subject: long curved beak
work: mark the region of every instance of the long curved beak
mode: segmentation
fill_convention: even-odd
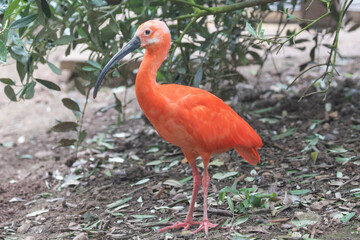
[[[99,89],[102,82],[104,78],[107,73],[116,63],[122,59],[127,55],[141,46],[141,43],[139,37],[135,36],[120,50],[120,51],[113,56],[105,66],[101,72],[95,84],[93,95],[94,98],[96,98],[98,89]]]

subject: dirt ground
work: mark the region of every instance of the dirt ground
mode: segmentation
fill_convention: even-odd
[[[62,106],[61,97],[74,97],[83,103],[81,96],[73,90],[68,79],[71,73],[64,73],[57,81],[65,91],[60,93],[38,88],[33,100],[20,103],[9,103],[1,92],[0,141],[0,239],[204,239],[204,234],[189,235],[178,230],[158,234],[156,230],[172,222],[183,221],[186,216],[192,189],[191,168],[183,160],[180,150],[162,140],[143,116],[135,100],[125,109],[126,119],[117,125],[118,114],[114,109],[104,112],[97,111],[102,107],[110,105],[113,101],[111,90],[103,88],[96,100],[90,100],[84,125],[89,134],[76,159],[72,158],[73,148],[54,148],[64,135],[49,130],[59,120],[74,120],[73,114]],[[211,178],[209,193],[209,217],[211,222],[224,224],[228,229],[211,229],[208,239],[360,239],[360,144],[360,74],[359,57],[351,56],[339,60],[338,70],[341,74],[336,80],[325,103],[322,96],[315,95],[298,102],[301,91],[315,73],[306,74],[302,82],[290,90],[284,89],[293,71],[302,59],[292,56],[278,60],[281,75],[270,65],[261,77],[266,79],[254,87],[255,81],[239,85],[235,94],[240,102],[230,103],[235,110],[257,130],[265,145],[260,151],[261,163],[255,167],[247,163],[233,151],[213,157],[209,170]],[[133,89],[118,88],[116,92],[121,100],[127,91],[127,100],[134,99]],[[201,189],[194,216],[197,221],[202,219],[202,191]],[[40,71],[44,78],[53,76],[43,65]]]

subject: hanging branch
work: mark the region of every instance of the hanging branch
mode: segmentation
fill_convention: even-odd
[[[194,13],[180,16],[174,19],[178,21],[189,18],[191,18],[191,20],[187,25],[177,40],[174,41],[174,46],[171,51],[168,64],[171,66],[174,55],[177,48],[181,43],[182,39],[187,32],[190,28],[196,21],[202,17],[211,15],[215,15],[232,12],[238,10],[260,5],[276,2],[278,2],[281,0],[252,0],[234,4],[222,6],[209,7],[205,7],[197,4],[193,1],[177,0],[171,0],[172,2],[176,2],[188,5],[194,8]]]

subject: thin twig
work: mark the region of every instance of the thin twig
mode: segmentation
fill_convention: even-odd
[[[288,89],[295,83],[298,78],[299,78],[305,73],[309,71],[314,68],[326,65],[327,64],[318,64],[313,66],[312,66],[307,69],[303,71],[289,84],[287,88]]]
[[[345,182],[334,190],[337,191],[343,187],[351,182],[360,178],[360,176],[359,175],[355,175],[354,177]]]
[[[281,43],[280,42],[280,46],[277,52],[277,54],[284,45],[286,43],[292,39],[293,39],[294,42],[294,38],[301,33],[309,28],[323,18],[327,16],[331,13],[329,9],[328,9],[327,13],[324,14],[310,23],[299,31],[293,34],[286,40]]]

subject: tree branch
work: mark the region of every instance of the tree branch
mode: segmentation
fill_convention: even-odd
[[[255,6],[260,5],[276,2],[280,2],[280,0],[250,0],[239,3],[237,3],[229,5],[214,7],[207,8],[206,10],[199,10],[197,11],[193,14],[184,15],[176,18],[176,20],[187,19],[185,18],[196,17],[198,18],[202,16],[213,15],[214,15],[231,12],[234,11],[246,8]],[[189,2],[178,0],[172,0],[178,2],[179,2],[190,5],[190,6],[194,6],[193,4]]]

